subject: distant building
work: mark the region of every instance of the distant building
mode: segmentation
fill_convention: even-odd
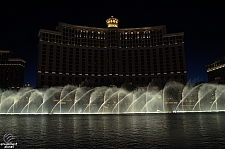
[[[208,76],[208,82],[214,82],[221,83],[225,83],[225,57],[223,57],[221,58],[216,60],[212,63],[207,65],[206,67],[207,71],[206,69]]]
[[[7,89],[14,89],[12,88],[19,89],[17,88],[23,87],[24,79],[24,70],[26,61],[20,58],[14,58],[12,52],[8,50],[0,50],[0,88]]]
[[[73,25],[60,22],[57,27],[57,31],[53,31],[41,29],[38,34],[39,38],[38,68],[37,77],[37,87],[50,86],[62,86],[68,84],[80,85],[82,82],[94,86],[114,85],[119,86],[125,83],[129,83],[138,86],[147,86],[153,79],[161,82],[165,82],[169,80],[174,80],[179,82],[186,83],[186,68],[184,52],[184,32],[167,34],[165,25],[151,27],[129,28],[118,28],[118,24],[119,20],[113,17],[106,20],[107,28],[102,28],[82,26]]]

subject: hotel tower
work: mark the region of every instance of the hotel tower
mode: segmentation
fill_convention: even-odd
[[[113,85],[120,86],[125,83],[129,83],[138,86],[146,86],[153,80],[157,80],[163,83],[167,82],[169,80],[174,80],[182,83],[186,83],[186,68],[184,50],[184,32],[167,34],[166,26],[164,25],[150,27],[130,28],[119,28],[118,26],[119,20],[112,16],[106,20],[107,28],[103,28],[83,26],[73,25],[59,22],[59,23],[55,31],[40,29],[38,36],[39,36],[38,68],[37,75],[37,88],[45,86],[63,86],[69,84],[80,85],[84,83],[93,86],[106,86]]]

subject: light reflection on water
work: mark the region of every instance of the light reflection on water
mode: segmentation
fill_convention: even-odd
[[[0,137],[7,133],[13,134],[18,145],[18,148],[32,148],[36,147],[41,148],[136,148],[213,148],[224,148],[225,146],[224,140],[225,140],[224,132],[225,128],[225,113],[188,113],[186,114],[158,114],[124,115],[0,115]],[[4,141],[0,139],[0,144]]]

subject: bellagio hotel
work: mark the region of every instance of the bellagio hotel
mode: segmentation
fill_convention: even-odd
[[[38,70],[37,73],[37,87],[50,86],[63,86],[68,84],[79,85],[86,83],[90,84],[93,86],[106,86],[113,85],[120,86],[125,83],[130,83],[137,86],[146,86],[153,80],[159,80],[162,82],[166,82],[169,80],[174,80],[179,82],[186,83],[186,68],[184,50],[184,34],[183,32],[167,34],[166,27],[165,25],[149,27],[131,28],[118,28],[119,20],[112,16],[106,20],[107,28],[102,28],[83,26],[73,25],[59,22],[59,23],[55,31],[40,29],[38,36],[39,36]]]

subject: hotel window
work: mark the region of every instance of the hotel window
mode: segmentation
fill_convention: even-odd
[[[45,76],[43,75],[41,75],[41,80],[45,80]]]

